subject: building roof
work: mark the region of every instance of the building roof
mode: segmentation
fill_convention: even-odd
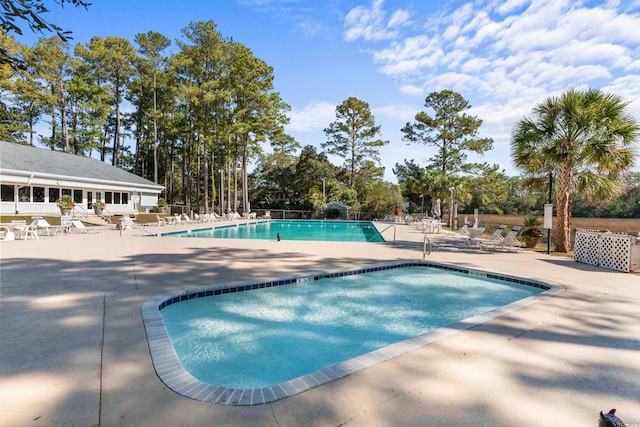
[[[71,177],[109,182],[133,184],[148,187],[163,188],[151,181],[108,164],[96,159],[25,145],[0,141],[0,169],[6,172],[11,171],[29,172],[35,174],[43,174],[64,177]]]

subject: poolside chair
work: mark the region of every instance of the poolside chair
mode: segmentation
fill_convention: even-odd
[[[181,216],[177,214],[174,214],[174,217],[172,221],[172,224],[177,225],[181,225],[182,223]]]
[[[192,221],[192,220],[187,213],[183,213],[182,215],[184,219],[185,224],[186,223],[191,223],[195,221]]]
[[[40,240],[37,231],[37,221],[35,220],[28,224],[27,226],[26,221],[12,221],[12,224],[15,224],[14,229],[15,239],[23,240],[27,240],[30,235],[34,240]]]
[[[261,217],[264,219],[271,219],[271,216],[270,211],[265,211],[265,214]]]
[[[8,241],[11,240],[15,240],[15,234],[9,227],[5,226],[0,226],[0,240],[4,240]]]
[[[135,223],[134,223],[132,218],[127,215],[121,217],[119,225],[122,230],[130,230],[134,227]]]
[[[498,241],[502,240],[502,234],[505,229],[506,229],[506,225],[500,225],[495,231],[488,239],[484,238],[467,238],[467,243],[471,245],[478,244],[485,242]]]
[[[492,248],[507,250],[513,249],[516,250],[521,247],[521,242],[517,239],[517,235],[521,232],[521,227],[515,225],[506,236],[502,240],[498,240],[482,242],[479,244],[483,247]]]
[[[162,218],[158,215],[156,215],[157,221],[158,222],[158,226],[166,226],[167,224],[166,219],[164,217]]]
[[[71,221],[71,225],[79,232],[83,233],[87,233],[88,232],[88,228],[84,226],[84,225],[80,219],[76,218],[72,218]]]
[[[55,236],[56,228],[52,226],[48,223],[48,221],[41,217],[32,217],[33,220],[36,224],[36,229],[42,229],[46,232],[47,236],[51,236],[51,232],[52,230]]]

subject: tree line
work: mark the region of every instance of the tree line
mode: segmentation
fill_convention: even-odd
[[[42,38],[32,47],[19,44],[5,34],[0,35],[9,53],[17,57],[22,67],[2,66],[0,78],[2,93],[0,136],[3,140],[33,144],[39,123],[46,120],[50,134],[40,137],[39,143],[51,148],[84,156],[93,156],[165,186],[167,199],[172,203],[181,203],[209,210],[218,205],[224,210],[239,210],[239,205],[248,206],[248,160],[260,153],[260,144],[266,142],[283,148],[295,142],[283,132],[289,108],[273,88],[273,69],[243,45],[221,35],[212,21],[193,23],[182,30],[183,40],[177,41],[177,53],[166,54],[171,43],[165,36],[153,31],[135,36],[136,49],[128,40],[118,37],[93,37],[88,43],[75,45],[72,52],[68,43],[58,37]],[[123,105],[132,106],[132,111],[122,112]]]
[[[628,173],[635,160],[633,146],[639,131],[637,120],[627,114],[624,99],[593,89],[585,91],[571,90],[534,107],[531,118],[523,118],[512,131],[512,158],[523,175],[509,178],[498,165],[468,162],[469,153],[481,155],[494,147],[492,139],[479,136],[482,119],[468,114],[470,103],[451,89],[431,93],[425,98],[424,109],[401,129],[404,143],[428,147],[429,158],[425,166],[408,159],[392,168],[400,184],[385,182],[378,149],[390,142],[379,139],[380,131],[366,101],[351,97],[336,107],[336,120],[326,127],[322,153],[313,146],[302,146],[284,131],[290,108],[273,88],[273,69],[243,45],[221,35],[212,21],[192,23],[182,30],[183,39],[176,41],[176,52],[169,53],[172,41],[154,31],[135,35],[135,46],[120,37],[94,37],[87,43],[70,46],[64,37],[41,38],[33,47],[21,45],[2,32],[3,56],[13,59],[0,64],[0,139],[32,145],[40,122],[47,122],[49,135],[40,135],[39,144],[84,156],[93,156],[165,186],[165,196],[170,204],[182,204],[199,211],[246,211],[251,207],[318,210],[329,201],[339,201],[375,217],[393,212],[394,205],[405,206],[407,211],[431,212],[440,198],[450,223],[454,212],[471,213],[477,208],[481,213],[532,214],[540,210],[547,198],[547,176],[552,178],[553,195],[561,224],[561,246],[566,245],[572,212],[612,214],[622,217],[639,217],[636,190],[638,174]],[[345,159],[339,167],[328,161],[328,153]],[[250,161],[258,166],[249,174]]]

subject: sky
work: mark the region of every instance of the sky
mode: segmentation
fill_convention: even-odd
[[[172,50],[177,51],[175,40],[183,40],[182,31],[190,22],[213,20],[222,36],[243,44],[274,69],[274,88],[291,108],[286,131],[302,145],[320,146],[327,139],[323,130],[336,120],[335,107],[351,96],[368,103],[377,125],[381,126],[381,138],[390,142],[379,150],[387,181],[397,182],[391,168],[407,159],[425,166],[434,153],[434,147],[405,143],[401,129],[421,111],[431,112],[423,104],[430,93],[449,89],[460,93],[472,106],[467,112],[483,120],[479,136],[494,138],[493,149],[482,156],[469,155],[469,160],[498,164],[509,176],[518,175],[510,157],[510,135],[517,121],[530,115],[535,105],[571,89],[597,88],[620,96],[629,103],[628,112],[640,121],[640,0],[477,0],[473,1],[377,0],[154,0],[95,0],[87,10],[66,4],[63,9],[52,1],[44,2],[51,8],[45,19],[73,33],[71,44],[86,43],[94,36],[119,36],[133,41],[135,34],[154,30],[173,40]],[[16,40],[32,46],[40,35],[27,31]],[[331,157],[333,164],[342,164],[342,158]]]

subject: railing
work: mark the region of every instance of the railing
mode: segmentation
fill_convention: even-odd
[[[425,234],[424,238],[423,253],[423,259],[427,258],[426,257],[426,255],[430,255],[431,254],[432,246],[429,237]],[[427,250],[427,246],[428,248],[428,253]]]
[[[89,212],[84,207],[79,204],[76,204],[74,207],[72,212],[75,213],[75,212],[79,212],[80,215],[84,217],[85,220],[89,219],[88,218]]]
[[[390,228],[392,228],[394,229],[393,240],[394,244],[396,241],[396,232],[397,232],[396,228],[394,224],[392,224],[390,225],[381,231],[378,232],[380,233],[378,234],[383,235],[381,234]]]

